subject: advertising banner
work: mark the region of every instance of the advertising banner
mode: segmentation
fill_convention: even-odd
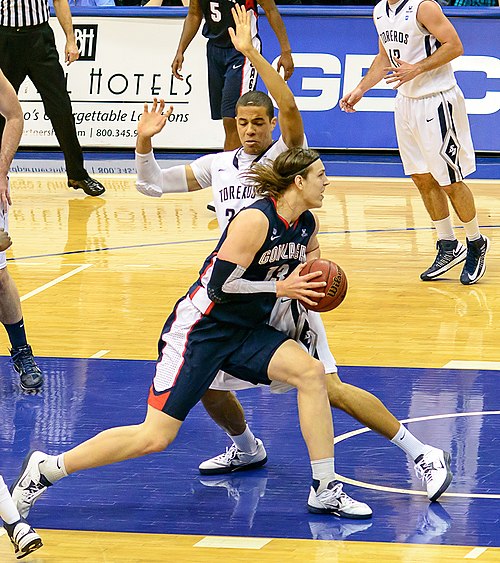
[[[164,130],[156,139],[155,146],[179,149],[201,149],[220,148],[223,144],[223,128],[221,122],[211,122],[210,117],[207,84],[205,41],[200,33],[196,36],[186,53],[183,68],[183,82],[172,77],[170,66],[175,53],[182,28],[183,20],[178,18],[73,17],[73,21],[81,58],[66,67],[63,62],[65,37],[56,19],[50,18],[63,67],[67,73],[67,88],[71,98],[80,144],[84,147],[134,147],[138,121],[146,101],[152,101],[154,97],[163,98],[175,108]],[[31,81],[26,80],[18,94],[24,110],[25,124],[22,146],[58,146],[51,124],[45,116],[41,100]]]
[[[172,77],[170,67],[182,29],[183,19],[178,17],[99,17],[82,15],[72,18],[81,55],[79,60],[67,67],[67,85],[72,101],[80,143],[85,148],[133,148],[139,119],[145,101],[161,96],[175,109],[164,131],[155,139],[155,148],[199,151],[223,148],[223,123],[211,121],[208,101],[205,41],[199,32],[186,52],[183,68],[184,82]],[[303,116],[310,146],[322,149],[395,149],[396,143],[393,120],[394,91],[383,82],[372,89],[358,105],[356,114],[345,114],[339,110],[339,99],[356,85],[369,67],[378,49],[378,40],[371,16],[294,15],[283,15],[291,42],[296,70],[289,83]],[[491,133],[500,130],[500,60],[498,56],[498,38],[500,34],[500,19],[451,17],[464,43],[465,54],[454,62],[458,82],[466,98],[475,148],[480,151],[499,151],[498,135]],[[44,115],[43,106],[33,84],[28,80],[22,85],[19,95],[25,114],[25,130],[21,146],[58,146],[50,122]],[[260,27],[264,56],[275,63],[279,55],[278,43],[266,19],[261,16]],[[65,38],[56,19],[52,17],[51,22],[62,61]],[[116,7],[116,14],[124,12]]]
[[[397,147],[393,119],[395,90],[383,80],[356,105],[357,113],[348,115],[340,110],[338,103],[344,94],[352,90],[365,74],[378,50],[378,37],[371,17],[323,16],[308,15],[306,24],[301,17],[283,16],[292,43],[295,71],[289,82],[303,115],[310,145],[318,148],[361,149],[392,149]],[[458,83],[465,95],[475,149],[481,151],[500,151],[500,137],[491,133],[500,130],[500,61],[499,57],[500,15],[498,19],[450,17],[463,42],[465,54],[453,62]],[[269,60],[278,60],[279,46],[266,21],[261,19],[264,53]],[[305,29],[315,31],[305,33]]]

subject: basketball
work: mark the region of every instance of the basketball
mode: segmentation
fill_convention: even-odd
[[[341,304],[345,297],[347,292],[348,286],[347,278],[343,270],[335,263],[326,259],[317,259],[307,262],[300,275],[311,273],[309,272],[321,271],[322,275],[310,281],[322,281],[326,282],[326,286],[322,290],[326,295],[322,298],[318,302],[314,307],[303,302],[303,304],[307,309],[318,312],[325,312],[330,311],[336,308]]]

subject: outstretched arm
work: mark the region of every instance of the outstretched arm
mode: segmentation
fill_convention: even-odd
[[[229,28],[229,33],[235,48],[248,58],[258,72],[269,92],[276,102],[279,109],[279,123],[284,142],[290,148],[302,146],[304,141],[304,131],[302,119],[292,92],[281,76],[272,66],[253,46],[251,36],[251,24],[250,13],[236,3],[232,11],[235,22],[235,29]]]
[[[4,117],[6,121],[5,127],[1,138],[0,155],[0,207],[2,211],[6,212],[11,202],[10,195],[8,189],[8,180],[7,178],[10,167],[19,145],[20,140],[22,135],[24,122],[22,109],[15,92],[12,86],[0,70],[0,112]]]
[[[288,37],[284,23],[280,14],[277,8],[274,0],[258,0],[258,2],[263,9],[266,15],[270,25],[274,32],[279,42],[281,50],[281,55],[277,65],[278,73],[282,67],[283,68],[285,81],[288,81],[292,75],[294,70],[294,65],[291,53],[292,53]]]

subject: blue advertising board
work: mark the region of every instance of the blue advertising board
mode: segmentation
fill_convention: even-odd
[[[289,82],[303,116],[310,145],[318,148],[345,149],[395,149],[397,145],[393,121],[393,100],[396,92],[383,83],[370,90],[359,104],[356,114],[347,114],[341,111],[338,103],[343,94],[353,89],[366,72],[378,50],[378,38],[369,9],[351,9],[352,16],[347,14],[349,9],[327,9],[311,11],[306,14],[290,8],[281,10],[290,40],[296,69]],[[465,54],[454,62],[457,79],[466,99],[475,149],[479,151],[500,151],[500,17],[491,17],[495,8],[479,11],[487,15],[480,17],[462,17],[474,14],[473,9],[462,8],[461,16],[448,15],[463,41]],[[278,42],[266,19],[262,17],[260,21],[260,33],[263,43],[263,53],[268,60],[275,61],[280,53]]]

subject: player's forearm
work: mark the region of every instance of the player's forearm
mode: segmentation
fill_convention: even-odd
[[[202,20],[202,16],[197,14],[188,13],[188,14],[184,22],[182,33],[178,44],[177,53],[184,54],[184,53],[197,33],[200,26]]]
[[[458,42],[450,42],[442,45],[430,56],[415,64],[420,68],[420,73],[426,72],[443,66],[463,54],[463,48],[462,44],[459,40]]]
[[[72,18],[70,8],[67,0],[54,0],[53,4],[58,21],[65,34],[67,41],[74,41],[74,34],[72,22]]]
[[[23,130],[23,117],[22,112],[20,114],[10,118],[7,121],[3,133],[1,142],[0,159],[0,176],[5,177],[8,173],[11,165],[19,145]]]
[[[136,141],[136,152],[140,154],[147,154],[151,152],[152,150],[152,144],[151,137],[148,136],[138,135]]]
[[[291,48],[285,26],[280,14],[277,9],[272,9],[266,13],[269,23],[275,34],[279,42],[282,53],[291,52]]]
[[[358,85],[358,89],[362,90],[363,94],[374,86],[383,79],[387,72],[385,69],[388,66],[390,66],[390,62],[388,58],[385,54],[379,52],[373,61],[367,73],[363,78]]]
[[[280,111],[285,111],[292,108],[296,109],[295,99],[292,92],[285,81],[281,76],[263,56],[253,47],[243,53],[250,61],[260,76],[272,97],[276,102]]]

